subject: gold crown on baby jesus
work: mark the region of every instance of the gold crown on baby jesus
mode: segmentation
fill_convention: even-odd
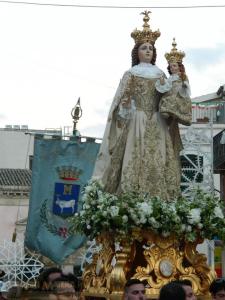
[[[173,47],[170,52],[171,53],[167,53],[166,52],[165,57],[169,64],[170,63],[175,62],[180,63],[178,62],[182,63],[182,59],[185,57],[185,53],[181,51],[178,51],[176,47],[177,45],[176,41],[175,43],[175,38],[173,38],[173,40],[172,47]]]
[[[144,15],[143,22],[144,20],[143,29],[142,31],[140,30],[135,29],[131,34],[131,36],[134,40],[136,45],[137,44],[140,44],[148,42],[154,44],[157,39],[161,34],[159,30],[158,30],[154,32],[151,29],[149,24],[148,23],[150,19],[149,15],[150,13],[150,11],[143,11],[145,12],[140,13]]]

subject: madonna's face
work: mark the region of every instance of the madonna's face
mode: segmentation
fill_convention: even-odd
[[[151,63],[153,56],[153,45],[149,43],[144,43],[140,45],[138,49],[138,54],[139,60],[140,62]]]
[[[180,72],[178,63],[176,62],[172,62],[169,64],[170,68],[170,72],[173,74],[178,74]]]

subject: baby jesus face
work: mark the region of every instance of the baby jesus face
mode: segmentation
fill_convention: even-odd
[[[180,70],[179,66],[177,62],[172,62],[169,64],[170,68],[170,72],[173,74],[177,74],[181,71]]]

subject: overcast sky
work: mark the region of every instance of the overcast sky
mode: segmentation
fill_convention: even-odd
[[[134,43],[129,34],[136,28],[142,29],[143,22],[140,13],[145,9],[113,8],[83,8],[68,6],[33,5],[13,3],[4,3],[0,1],[0,99],[1,103],[0,118],[0,128],[8,124],[17,125],[26,125],[35,129],[56,128],[73,125],[70,113],[80,96],[83,115],[78,125],[78,129],[85,135],[102,137],[108,111],[120,79],[125,71],[130,68],[131,61],[130,54]],[[167,63],[164,57],[165,52],[170,51],[173,37],[177,38],[177,49],[184,51],[186,55],[184,62],[192,90],[192,97],[200,96],[206,94],[216,92],[220,85],[225,84],[225,24],[224,20],[225,8],[198,8],[168,9],[150,8],[149,4],[153,6],[200,5],[225,5],[225,1],[213,0],[176,0],[158,1],[132,0],[128,1],[122,0],[79,0],[35,0],[40,3],[72,5],[103,5],[142,6],[152,11],[150,25],[152,30],[160,29],[161,35],[156,42],[157,54],[157,65],[166,72]]]

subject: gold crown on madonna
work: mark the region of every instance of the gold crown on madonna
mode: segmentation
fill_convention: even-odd
[[[173,40],[172,47],[173,47],[170,52],[165,54],[165,57],[168,62],[169,63],[174,62],[178,62],[182,63],[182,59],[185,57],[185,53],[181,51],[178,51],[176,47],[177,45],[176,40],[175,42],[175,38],[173,38]]]
[[[150,11],[143,11],[145,12],[140,13],[144,15],[143,22],[144,20],[143,29],[142,31],[137,29],[136,29],[131,33],[131,37],[134,39],[135,43],[135,44],[140,43],[145,43],[147,42],[152,43],[154,44],[157,39],[161,34],[159,30],[155,31],[152,31],[149,24],[150,16],[149,18]]]

